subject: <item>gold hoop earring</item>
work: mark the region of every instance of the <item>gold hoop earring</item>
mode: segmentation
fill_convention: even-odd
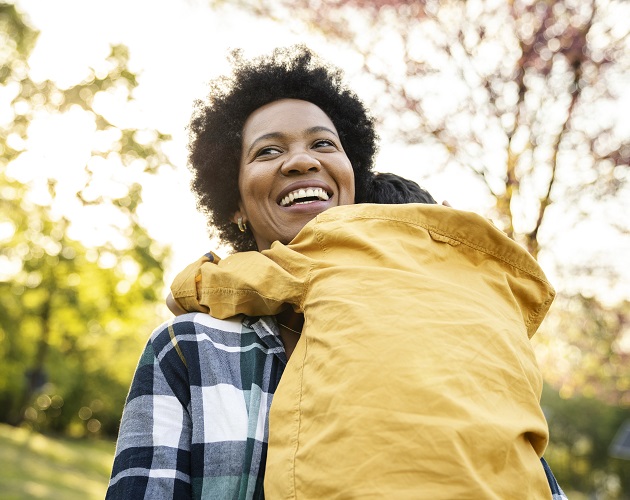
[[[242,217],[238,217],[237,222],[239,230],[244,233],[247,229],[247,224],[243,219]]]

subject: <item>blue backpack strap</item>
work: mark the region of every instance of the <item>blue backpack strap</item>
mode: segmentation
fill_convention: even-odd
[[[569,500],[565,494],[559,485],[551,469],[545,459],[541,458],[541,462],[544,470],[551,490],[552,496],[552,500]]]

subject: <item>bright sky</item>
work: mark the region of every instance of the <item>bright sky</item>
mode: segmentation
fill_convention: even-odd
[[[188,189],[189,174],[186,168],[185,129],[191,114],[193,99],[205,96],[205,82],[229,69],[226,58],[228,49],[241,47],[250,55],[267,52],[275,47],[300,42],[302,38],[275,24],[229,11],[219,16],[204,5],[203,1],[169,0],[113,0],[103,1],[63,0],[52,2],[41,0],[20,0],[18,4],[41,34],[30,61],[33,77],[37,79],[52,79],[62,86],[78,83],[86,74],[88,67],[97,65],[107,57],[111,44],[122,43],[130,48],[130,70],[140,74],[139,85],[134,94],[136,112],[133,117],[116,116],[116,123],[132,121],[132,126],[156,128],[175,137],[167,153],[178,170],[165,169],[158,175],[143,178],[145,204],[140,214],[153,237],[174,247],[174,259],[167,273],[167,282],[175,271],[214,246],[207,237],[205,221],[195,208],[193,198]],[[45,117],[32,124],[27,154],[13,169],[23,181],[36,178],[39,172],[59,179],[58,189],[69,203],[63,210],[72,210],[75,215],[74,235],[89,243],[98,244],[104,233],[89,209],[75,210],[70,201],[83,179],[83,166],[90,153],[93,130],[78,112],[62,117]],[[130,181],[134,177],[111,179],[104,167],[101,184]],[[110,107],[108,113],[117,112]]]
[[[189,175],[186,168],[185,129],[191,114],[193,99],[205,96],[207,81],[229,70],[226,57],[229,48],[243,48],[248,55],[267,53],[276,47],[304,42],[324,57],[345,68],[348,75],[356,72],[357,60],[314,35],[297,35],[290,28],[227,9],[219,15],[208,8],[203,1],[112,0],[107,2],[76,0],[45,1],[41,0],[19,0],[18,4],[41,34],[30,61],[33,78],[52,79],[62,86],[77,83],[86,75],[87,68],[97,65],[108,56],[110,44],[123,43],[130,48],[130,69],[140,74],[139,85],[134,94],[137,113],[133,116],[116,115],[114,103],[105,103],[103,107],[120,122],[133,121],[134,125],[156,128],[175,137],[167,153],[178,169],[174,172],[166,169],[157,176],[150,176],[143,179],[145,207],[140,214],[154,238],[173,246],[173,262],[167,271],[166,281],[181,267],[213,247],[207,236],[204,219],[196,210],[188,187]],[[98,244],[106,234],[97,223],[93,211],[72,203],[73,194],[84,179],[83,167],[90,151],[93,130],[78,111],[62,117],[43,117],[33,124],[26,154],[12,170],[24,181],[46,174],[59,180],[58,189],[68,201],[63,210],[73,211],[75,221],[74,234],[89,244]],[[382,147],[379,164],[400,165],[398,148]],[[101,183],[129,182],[134,177],[111,179],[104,167]],[[463,190],[457,197],[460,207],[469,194]],[[446,197],[438,192],[437,183],[430,188],[436,197]],[[382,170],[400,171],[394,167]],[[111,212],[100,217],[113,217]],[[123,113],[130,114],[127,106]]]
[[[39,41],[30,61],[33,78],[53,79],[61,86],[77,83],[85,76],[88,67],[97,65],[107,57],[111,44],[122,43],[130,48],[130,70],[140,74],[133,114],[126,107],[124,115],[116,116],[117,124],[129,122],[130,126],[156,128],[173,136],[174,140],[167,152],[177,171],[165,170],[158,175],[143,179],[145,205],[140,216],[154,238],[173,247],[174,258],[166,273],[167,284],[178,270],[214,246],[208,239],[204,219],[196,210],[188,187],[189,175],[186,168],[185,129],[191,114],[193,99],[205,96],[205,85],[208,80],[228,70],[226,55],[229,48],[243,48],[248,55],[267,53],[276,47],[304,42],[326,59],[345,69],[352,87],[367,100],[369,90],[353,83],[352,78],[358,71],[358,57],[312,34],[302,35],[292,32],[290,27],[251,17],[227,8],[219,15],[208,8],[205,0],[18,0],[17,4],[41,33]],[[78,114],[55,118],[45,117],[35,123],[31,131],[28,153],[14,169],[24,181],[36,178],[43,173],[59,180],[58,188],[66,200],[71,200],[83,177],[83,169],[93,141],[92,130]],[[475,182],[462,179],[461,173],[455,182],[447,175],[432,178],[424,185],[439,200],[447,199],[458,208],[484,212],[489,202],[475,186]],[[378,170],[395,172],[423,183],[423,179],[405,169],[405,165],[431,162],[424,152],[417,149],[382,144],[377,166]],[[97,244],[104,235],[103,220],[90,211],[68,203],[62,210],[71,210],[75,215],[75,234],[88,243]],[[137,173],[129,172],[112,179],[107,173],[112,169],[102,168],[100,181],[115,190],[117,183],[129,183]],[[103,107],[114,116],[117,111],[112,103],[104,102]],[[106,219],[112,214],[99,214]]]

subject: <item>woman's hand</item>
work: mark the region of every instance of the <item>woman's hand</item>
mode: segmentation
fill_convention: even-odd
[[[170,291],[166,299],[166,304],[171,312],[176,316],[182,315],[187,313],[187,311],[182,308],[175,300],[171,292],[170,294]]]

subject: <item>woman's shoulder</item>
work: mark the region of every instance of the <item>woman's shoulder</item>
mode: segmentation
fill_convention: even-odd
[[[150,341],[155,350],[160,350],[165,346],[177,342],[196,342],[210,340],[228,345],[237,345],[240,341],[240,335],[247,330],[248,323],[245,316],[236,316],[232,318],[221,320],[204,313],[187,313],[170,319],[164,322],[153,331]]]
[[[188,313],[173,318],[163,323],[155,329],[151,337],[150,344],[155,355],[158,359],[175,355],[187,364],[186,359],[213,356],[222,356],[247,351],[254,347],[259,346],[264,349],[283,349],[278,336],[277,326],[272,317],[250,317],[241,315],[226,319],[217,319],[205,313]]]
[[[217,319],[206,313],[190,312],[173,318],[165,322],[154,331],[154,335],[171,328],[178,334],[184,334],[194,332],[207,334],[214,333],[241,333],[244,327],[251,323],[251,319],[241,315],[226,319]]]
[[[162,324],[154,332],[147,349],[152,359],[171,387],[178,387],[185,392],[189,386],[202,387],[213,387],[223,384],[241,388],[245,381],[238,378],[243,376],[243,370],[255,377],[260,387],[269,385],[269,371],[279,363],[285,362],[284,349],[278,336],[274,334],[272,326],[276,327],[273,318],[264,317],[256,318],[238,316],[225,320],[216,319],[205,313],[189,313],[174,318]]]

